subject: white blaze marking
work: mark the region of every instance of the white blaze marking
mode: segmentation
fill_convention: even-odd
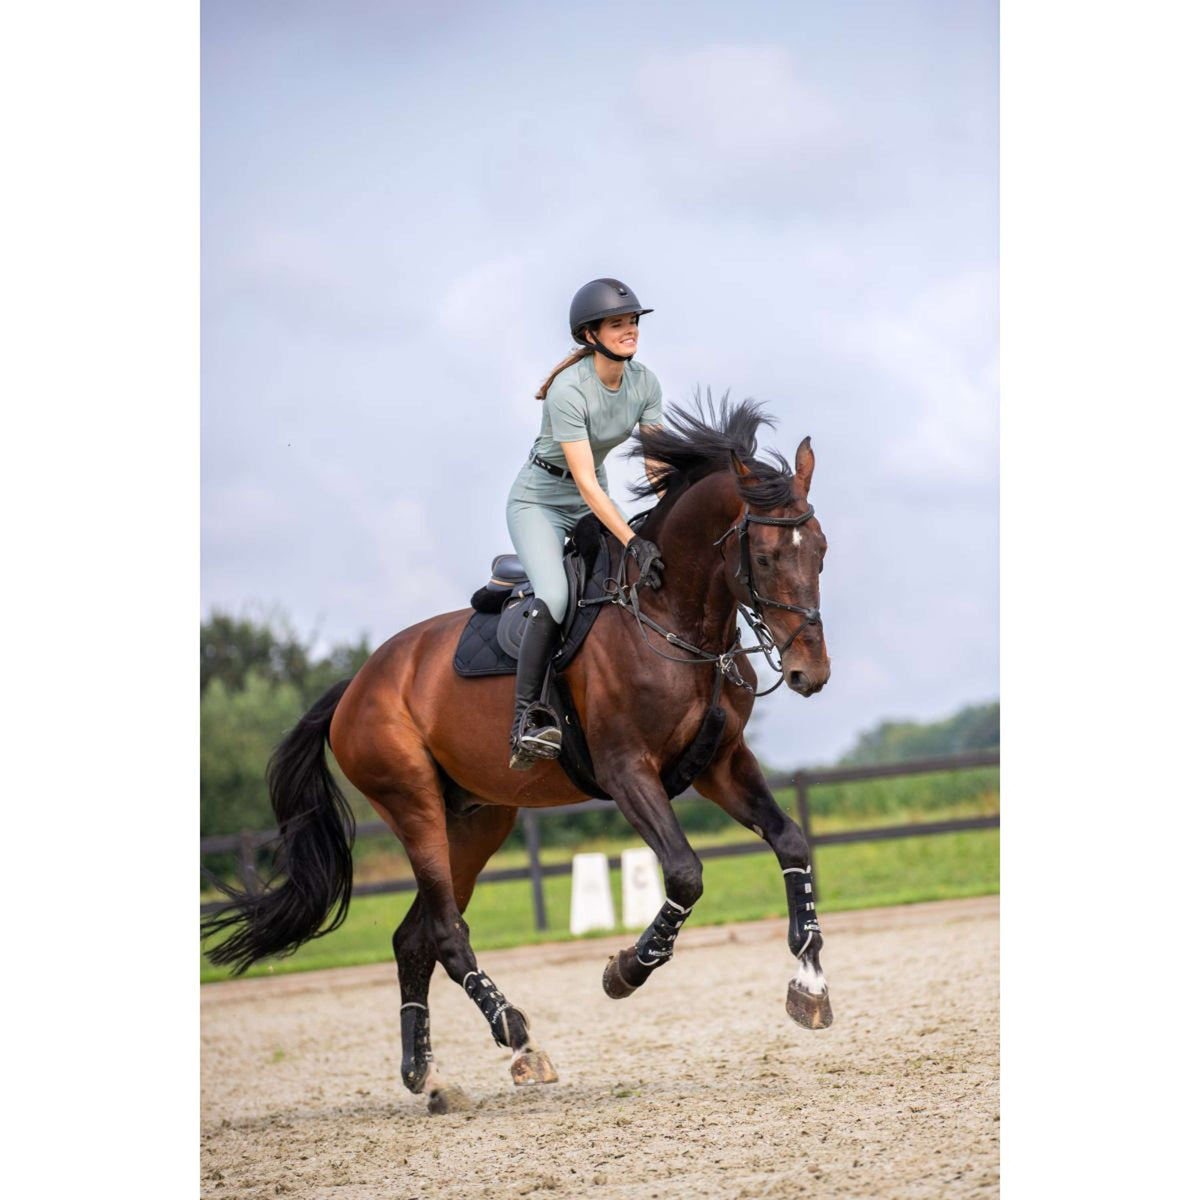
[[[801,545],[802,539],[800,528],[793,529],[793,542],[797,547]]]

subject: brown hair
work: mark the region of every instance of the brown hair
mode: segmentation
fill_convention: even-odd
[[[576,364],[589,355],[594,354],[594,350],[591,346],[575,350],[555,366],[535,394],[535,399],[544,401],[552,383],[559,373],[571,366]]]

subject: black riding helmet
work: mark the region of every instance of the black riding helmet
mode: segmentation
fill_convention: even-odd
[[[654,310],[642,307],[633,291],[619,280],[611,278],[600,278],[587,283],[576,293],[570,308],[570,329],[575,341],[592,349],[615,361],[625,362],[633,356],[615,355],[597,341],[589,343],[583,334],[584,329],[607,317],[631,314],[641,316]]]

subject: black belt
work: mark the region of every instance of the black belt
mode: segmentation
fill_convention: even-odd
[[[529,461],[540,468],[557,477],[567,479],[571,479],[571,474],[569,470],[561,468],[545,459],[532,451],[529,457]]]

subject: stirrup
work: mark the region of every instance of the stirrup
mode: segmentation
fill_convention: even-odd
[[[544,705],[535,703],[529,706],[522,715],[510,741],[510,769],[528,770],[539,761],[556,759],[560,753],[562,736],[555,714]]]
[[[539,762],[558,759],[560,747],[558,743],[540,742],[530,736],[517,741],[510,741],[510,751],[509,768],[516,770],[529,770]],[[557,730],[549,732],[557,735]]]
[[[519,742],[520,747],[536,757],[547,758],[557,758],[560,751],[562,742],[561,731],[556,727],[552,726],[535,730],[521,735]]]

